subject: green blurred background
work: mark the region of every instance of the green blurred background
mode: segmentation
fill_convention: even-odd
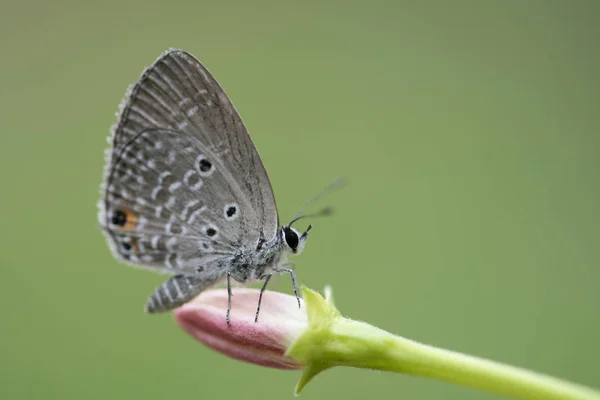
[[[296,260],[300,281],[317,290],[331,283],[341,312],[416,340],[509,363],[599,387],[600,168],[600,2],[596,1],[192,1],[45,1],[1,2],[0,126],[1,222],[0,247],[2,320],[0,331],[0,399],[289,399],[299,373],[269,370],[230,360],[201,346],[182,333],[169,315],[154,317],[141,312],[147,296],[163,276],[122,266],[112,258],[95,220],[108,131],[126,87],[167,47],[185,48],[205,63],[224,86],[245,121],[270,174],[283,221],[292,216],[298,206],[340,174],[348,178],[349,186],[326,200],[339,210],[333,218],[316,220],[305,254]],[[306,388],[302,398],[492,399],[496,396],[425,379],[341,368],[326,372]],[[278,289],[289,293],[289,281],[281,278]]]

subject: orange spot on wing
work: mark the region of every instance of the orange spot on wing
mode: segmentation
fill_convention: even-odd
[[[124,225],[119,229],[122,231],[132,231],[135,229],[137,222],[137,216],[132,210],[125,210],[125,209],[121,211],[126,215],[126,221]]]

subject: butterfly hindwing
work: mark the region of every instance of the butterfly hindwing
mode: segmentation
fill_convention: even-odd
[[[201,63],[187,53],[174,49],[162,55],[132,88],[124,104],[113,137],[113,146],[109,153],[99,222],[107,234],[112,249],[117,256],[130,262],[174,273],[178,271],[189,272],[199,266],[222,265],[218,260],[231,256],[237,250],[256,245],[259,239],[272,237],[277,229],[277,212],[270,182],[256,150],[239,116],[222,89]]]

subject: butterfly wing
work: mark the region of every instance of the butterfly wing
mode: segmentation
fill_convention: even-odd
[[[144,72],[140,80],[132,86],[121,110],[118,123],[114,131],[112,147],[108,152],[107,167],[100,208],[99,219],[115,255],[125,261],[174,273],[192,271],[200,265],[215,263],[241,249],[255,247],[261,238],[270,239],[276,234],[278,223],[277,210],[270,181],[256,149],[240,117],[222,88],[203,65],[188,53],[178,50],[169,50]]]

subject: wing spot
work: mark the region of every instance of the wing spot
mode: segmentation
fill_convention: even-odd
[[[171,195],[167,201],[166,206],[167,209],[171,209],[175,204],[176,200],[176,197]]]
[[[203,155],[199,155],[197,159],[198,170],[200,175],[205,177],[209,176],[213,173],[215,169],[213,164]]]
[[[185,185],[194,191],[200,189],[203,184],[203,182],[198,173],[194,170],[188,170],[184,175],[183,181],[184,185]]]
[[[175,162],[176,158],[176,152],[174,150],[170,150],[168,154],[167,163],[169,164],[173,164]]]
[[[174,261],[176,264],[177,254],[175,253],[168,253],[165,259],[165,263],[166,263],[168,268],[170,269],[174,269]]]
[[[133,211],[125,209],[120,209],[113,212],[112,216],[111,221],[113,225],[118,226],[121,231],[132,231],[136,227],[137,219],[137,215]]]
[[[198,106],[192,106],[187,112],[187,116],[190,117],[194,116],[197,112],[198,112],[199,108]]]
[[[190,216],[187,221],[187,225],[191,225],[195,220],[206,208],[207,207],[203,206],[202,207],[194,211]]]
[[[163,189],[161,185],[157,186],[156,186],[151,193],[151,197],[153,200],[157,200],[160,193],[162,189]]]
[[[136,230],[141,231],[143,230],[148,222],[148,219],[142,216],[140,216],[137,221],[137,223]]]
[[[111,221],[113,225],[116,225],[121,227],[125,225],[127,221],[127,214],[121,210],[117,210],[113,212],[113,213]]]
[[[212,164],[206,159],[203,159],[199,161],[200,169],[203,172],[208,172],[212,168]],[[128,171],[130,171],[129,169]]]
[[[188,107],[188,105],[193,103],[191,99],[186,97],[187,98],[183,98],[179,103],[179,108],[183,109]]]
[[[216,227],[214,225],[210,224],[211,225],[205,225],[203,230],[205,235],[206,235],[211,238],[216,238],[218,232]]]
[[[187,203],[181,213],[181,217],[182,219],[186,219],[188,218],[187,215],[191,208],[200,203],[200,201],[196,199],[197,200],[192,200]]]
[[[182,226],[176,222],[176,216],[172,215],[165,227],[165,232],[168,234],[176,235],[180,235],[183,231]]]
[[[210,252],[214,250],[210,243],[207,241],[200,241],[200,244],[204,252]]]
[[[182,183],[179,181],[177,181],[169,186],[168,190],[172,193],[180,187],[182,186]]]
[[[174,268],[172,264],[171,258],[172,254],[170,253],[166,255],[165,260],[165,264],[169,270]]]
[[[166,178],[171,175],[171,172],[169,171],[164,171],[159,175],[159,179],[158,180],[160,184],[162,184],[165,178]]]
[[[121,248],[121,254],[128,257],[124,257],[135,261],[138,258],[133,255],[134,252],[139,252],[139,247],[136,239],[132,239],[128,237],[125,237],[120,239],[119,244]]]
[[[173,251],[174,247],[177,243],[177,238],[175,237],[171,237],[167,240],[166,245],[167,250],[172,251]]]
[[[224,208],[224,216],[227,221],[232,221],[236,219],[239,215],[238,208],[237,204],[227,204]]]

